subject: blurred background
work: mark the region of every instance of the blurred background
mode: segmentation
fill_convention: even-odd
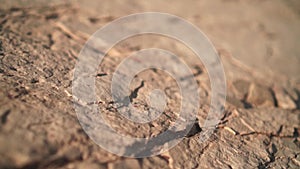
[[[202,0],[174,1],[170,0],[162,1],[114,0],[88,1],[84,0],[64,1],[53,0],[49,1],[44,0],[34,1],[36,0],[29,1],[21,0],[9,1],[1,0],[1,9],[7,9],[13,7],[39,7],[52,5],[71,4],[79,9],[80,13],[75,16],[72,27],[89,35],[93,33],[102,26],[106,22],[101,20],[102,23],[96,22],[96,25],[89,25],[83,24],[84,18],[93,17],[98,18],[105,17],[109,20],[135,13],[144,12],[163,12],[173,14],[189,21],[201,29],[218,49],[224,49],[229,52],[232,56],[260,73],[265,73],[270,76],[277,74],[299,81],[300,63],[300,50],[299,46],[300,36],[300,2],[297,0],[224,0],[208,1]]]

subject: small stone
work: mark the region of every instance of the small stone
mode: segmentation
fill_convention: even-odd
[[[71,148],[73,149],[68,150],[64,153],[64,157],[67,157],[65,158],[71,161],[75,161],[73,160],[80,159],[81,157],[81,153],[79,149],[77,148]]]
[[[274,102],[275,102],[271,92],[268,88],[261,85],[256,84],[252,83],[250,86],[248,96],[247,94],[247,99],[246,99],[248,103],[249,103],[254,107],[273,107],[275,106]]]
[[[275,96],[277,100],[278,107],[286,109],[293,109],[297,108],[297,105],[295,103],[284,89],[280,87],[276,86],[273,89]]]
[[[141,167],[137,159],[132,159],[128,158],[126,159],[125,159],[121,161],[119,161],[115,163],[111,163],[109,164],[109,168],[116,169],[126,169],[124,168],[140,169]]]
[[[102,169],[107,168],[103,165],[98,164],[91,162],[83,162],[79,164],[78,164],[76,168],[77,169]]]
[[[160,155],[160,156],[149,157],[147,158],[143,158],[141,164],[143,169],[147,169],[158,168],[163,169],[174,168],[173,165],[173,160],[169,152],[165,152],[165,153]]]
[[[286,88],[285,91],[291,98],[291,99],[295,100],[299,100],[300,99],[297,93],[296,89],[288,88]]]
[[[187,135],[185,136],[187,137],[191,137],[197,134],[198,132],[199,134],[202,130],[198,123],[199,122],[195,122],[194,124]]]
[[[234,86],[237,92],[238,97],[242,99],[247,95],[250,85],[250,82],[243,80],[238,80],[234,82],[233,81],[233,86]]]
[[[234,97],[227,96],[226,100],[228,104],[233,106],[237,108],[244,108],[244,104],[238,99]]]

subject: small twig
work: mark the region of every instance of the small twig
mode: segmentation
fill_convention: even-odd
[[[226,126],[224,126],[224,129],[228,131],[234,135],[237,135],[238,133],[238,132],[231,128]]]
[[[241,118],[240,117],[241,122],[248,128],[252,131],[255,131],[252,127]]]
[[[83,38],[78,36],[75,34],[68,28],[62,23],[60,22],[55,22],[55,25],[68,36],[77,41],[81,41],[79,42],[83,43],[87,40]]]

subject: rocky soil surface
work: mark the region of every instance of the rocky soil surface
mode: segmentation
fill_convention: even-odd
[[[300,168],[300,66],[300,30],[300,10],[298,1],[245,0],[191,1],[159,1],[150,3],[145,1],[105,1],[101,2],[69,1],[28,1],[1,1],[0,12],[0,168],[30,169],[35,168],[48,169],[52,168],[85,169],[107,168],[111,169],[122,168],[254,168]],[[172,51],[185,61],[193,72],[200,90],[201,102],[197,117],[199,125],[175,147],[161,155],[139,159],[119,157],[102,149],[87,136],[80,125],[73,107],[72,88],[73,73],[79,52],[90,35],[102,26],[119,17],[129,14],[143,11],[153,11],[166,12],[177,15],[198,26],[211,40],[216,47],[224,66],[227,82],[227,99],[224,115],[209,141],[199,144],[198,140],[202,125],[209,109],[210,97],[210,81],[204,66],[189,49],[179,42],[163,37],[152,35],[134,37],[118,44],[110,51],[101,64],[96,76],[97,92],[101,96],[97,103],[113,128],[121,133],[137,137],[152,137],[167,129],[176,118],[179,109],[180,93],[175,81],[167,74],[158,70],[148,70],[138,74],[132,82],[131,87],[134,96],[132,101],[141,111],[147,108],[146,98],[149,91],[158,88],[164,91],[169,101],[163,114],[157,120],[144,124],[136,124],[117,114],[109,92],[112,75],[118,64],[131,53],[144,48],[156,47]]]

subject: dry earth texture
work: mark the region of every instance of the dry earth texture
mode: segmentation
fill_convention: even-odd
[[[23,1],[1,1],[0,10],[0,168],[32,169],[36,168],[47,169],[53,168],[88,169],[107,168],[111,169],[124,168],[251,168],[300,168],[300,95],[299,60],[300,18],[299,1],[243,0],[193,1],[159,1],[150,3],[145,1],[103,1],[95,2],[67,1]],[[131,87],[133,94],[132,102],[141,110],[147,110],[146,98],[149,91],[158,88],[164,91],[168,99],[165,111],[158,119],[146,124],[138,124],[131,122],[120,116],[111,101],[110,90],[110,82],[115,68],[122,60],[133,52],[144,48],[153,47],[163,48],[177,54],[192,70],[200,90],[201,102],[197,117],[199,124],[182,142],[169,151],[157,156],[137,159],[120,157],[103,150],[90,139],[81,128],[73,108],[72,89],[73,72],[79,52],[90,35],[102,26],[119,17],[142,11],[154,11],[167,12],[180,16],[198,26],[205,32],[215,45],[224,65],[227,81],[227,99],[224,115],[209,141],[202,144],[197,143],[203,122],[209,109],[210,97],[210,82],[205,68],[193,53],[181,43],[168,38],[151,35],[134,37],[118,44],[108,54],[100,65],[96,76],[97,92],[101,97],[95,102],[113,127],[120,133],[140,137],[153,137],[168,128],[176,118],[179,109],[180,93],[175,81],[167,74],[159,70],[151,69],[138,74],[132,82]]]

